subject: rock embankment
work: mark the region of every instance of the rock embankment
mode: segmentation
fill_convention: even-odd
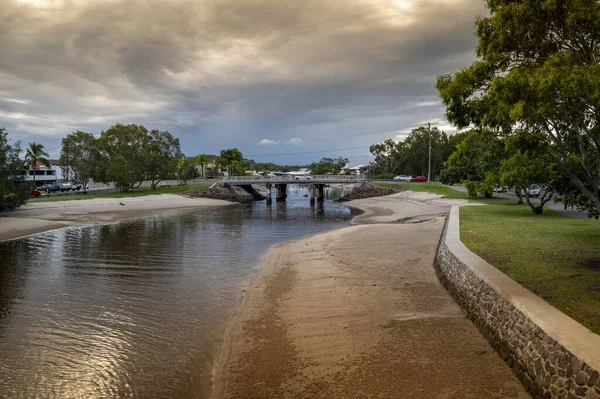
[[[338,200],[340,202],[344,202],[353,200],[384,196],[389,195],[400,192],[401,190],[389,188],[385,188],[368,182],[364,182],[357,186],[355,186],[351,192]]]
[[[207,198],[223,200],[234,202],[251,202],[257,200],[262,200],[266,198],[257,190],[251,186],[232,186],[222,183],[215,183],[208,189],[190,192],[186,193],[187,196],[194,197]]]

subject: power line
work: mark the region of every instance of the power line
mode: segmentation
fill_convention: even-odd
[[[325,153],[342,151],[371,148],[369,147],[371,146],[363,146],[359,147],[355,147],[339,149],[322,150],[316,151],[297,152],[293,153],[284,153],[268,154],[246,155],[244,156],[247,157],[258,157],[275,156],[298,155],[310,154],[321,153]]]

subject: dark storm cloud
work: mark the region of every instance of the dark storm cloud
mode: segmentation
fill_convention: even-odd
[[[474,18],[485,11],[481,0],[338,0],[334,1],[228,0],[3,0],[0,9],[0,123],[18,138],[39,140],[49,147],[58,147],[61,136],[77,128],[96,133],[116,122],[132,122],[168,129],[181,136],[186,152],[213,151],[226,146],[237,145],[247,154],[281,153],[297,149],[300,142],[289,139],[301,138],[303,150],[365,146],[430,119],[440,118],[443,114],[434,86],[436,75],[463,67],[471,61],[475,41],[472,34]],[[274,143],[266,147],[259,144],[264,138]]]

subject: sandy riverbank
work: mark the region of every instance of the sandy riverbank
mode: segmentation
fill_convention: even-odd
[[[367,224],[349,227],[277,245],[264,256],[259,277],[249,287],[244,305],[227,332],[221,359],[215,370],[213,398],[518,398],[528,397],[517,379],[462,312],[438,281],[432,264],[443,225],[443,214],[454,201],[417,193],[399,193],[391,196],[354,201],[348,204],[365,211],[354,222]],[[393,223],[399,220],[421,223]]]
[[[113,223],[127,219],[145,217],[195,208],[226,206],[232,206],[231,202],[219,200],[200,198],[190,198],[174,194],[157,195],[136,197],[80,200],[32,203],[27,204],[12,212],[6,212],[0,215],[0,241],[18,238],[25,236],[72,225],[103,223]]]

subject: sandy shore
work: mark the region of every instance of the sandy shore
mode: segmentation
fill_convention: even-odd
[[[6,212],[0,215],[0,241],[19,238],[29,235],[72,225],[103,223],[113,223],[127,219],[145,217],[195,208],[223,206],[231,206],[232,202],[201,198],[190,198],[174,194],[157,195],[136,197],[44,202],[27,204],[12,212]]]
[[[348,204],[366,211],[355,222],[366,223],[281,244],[272,248],[263,258],[259,277],[250,285],[244,304],[227,331],[221,359],[215,368],[213,398],[524,398],[529,397],[510,370],[479,333],[440,284],[433,268],[434,257],[443,226],[443,213],[455,202],[420,194],[401,193],[391,196],[354,201]]]

